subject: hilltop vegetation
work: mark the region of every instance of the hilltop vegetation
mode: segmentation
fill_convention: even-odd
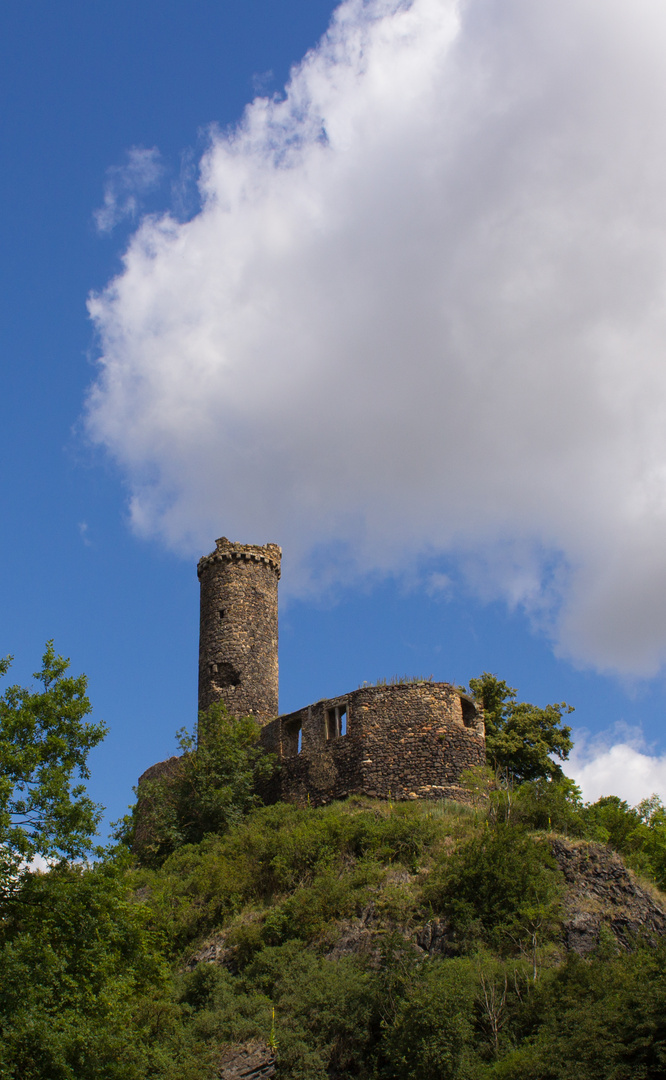
[[[15,1080],[195,1080],[218,1076],[224,1047],[254,1044],[276,1059],[276,1076],[293,1080],[588,1080],[661,1077],[666,1070],[666,946],[657,929],[663,917],[645,890],[635,889],[655,917],[640,924],[623,909],[635,887],[617,859],[599,845],[609,844],[654,885],[666,883],[666,815],[659,799],[648,799],[635,809],[612,797],[586,807],[574,785],[556,770],[519,782],[508,768],[480,771],[468,778],[473,805],[416,802],[391,804],[358,798],[320,808],[257,805],[249,781],[257,768],[266,769],[247,721],[226,721],[217,747],[187,763],[188,803],[183,790],[164,810],[162,844],[142,849],[143,866],[132,851],[133,821],[124,823],[121,841],[89,867],[61,861],[45,874],[13,868],[2,893],[0,1016],[0,1077]],[[595,920],[595,938],[583,956],[567,947],[573,882],[562,871],[561,851],[575,854],[576,899]],[[622,934],[606,912],[601,862],[614,883],[608,900],[624,918]],[[515,718],[509,694],[504,696],[505,722]],[[587,864],[597,875],[595,890],[587,887]]]
[[[91,870],[64,868],[29,878],[21,898],[6,906],[3,939],[3,1076],[20,1078],[178,1078],[214,1076],[223,1046],[257,1040],[277,1050],[278,1076],[307,1080],[355,1076],[364,1079],[659,1077],[666,1063],[663,1018],[666,1009],[665,948],[650,935],[625,945],[607,931],[587,958],[564,950],[561,933],[566,885],[545,835],[521,822],[453,806],[351,802],[316,809],[280,805],[255,809],[222,836],[212,834],[171,854],[160,868],[134,868],[117,853]],[[428,930],[437,929],[436,948],[429,953]]]

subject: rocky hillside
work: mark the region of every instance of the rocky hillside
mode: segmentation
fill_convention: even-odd
[[[633,948],[638,940],[645,938],[654,945],[666,931],[666,914],[662,906],[663,900],[656,890],[638,882],[635,875],[628,869],[617,853],[605,845],[582,841],[572,842],[559,838],[550,838],[550,846],[566,884],[563,901],[562,940],[566,948],[583,956],[592,952],[598,945],[602,926],[611,931],[619,946],[623,948]]]
[[[598,947],[602,927],[611,932],[620,949],[633,950],[641,940],[655,945],[666,932],[666,898],[646,882],[640,884],[635,874],[627,868],[620,856],[606,845],[588,841],[570,840],[560,836],[547,836],[547,842],[563,879],[559,933],[554,938],[567,951],[586,957]],[[399,925],[392,920],[380,895],[351,918],[339,920],[327,930],[336,937],[335,944],[324,954],[328,960],[338,960],[346,956],[361,956],[379,961],[382,942],[388,932],[399,932],[418,955],[433,957],[458,955],[459,949],[455,932],[445,918],[431,918],[419,925],[413,925],[413,919]],[[206,937],[186,960],[185,969],[191,971],[199,964],[217,964],[236,974],[239,967],[239,946],[233,944],[235,929],[219,931]],[[384,887],[412,889],[423,879],[423,874],[387,870]]]
[[[236,828],[175,852],[160,869],[135,874],[136,895],[158,930],[169,937],[182,1000],[193,1012],[193,1022],[214,1031],[220,1045],[215,1074],[225,1078],[292,1077],[300,1079],[388,1078],[569,1077],[562,1062],[577,1060],[575,1078],[588,1076],[580,1061],[604,1036],[597,1033],[586,1050],[575,1043],[566,1010],[580,1012],[585,995],[585,1018],[605,1009],[609,1018],[595,1021],[615,1043],[604,1052],[624,1056],[610,1025],[626,1022],[614,1013],[626,993],[622,1016],[655,1007],[655,986],[664,972],[666,913],[660,893],[629,870],[616,852],[599,842],[569,838],[487,818],[484,812],[449,804],[390,804],[358,799],[314,810],[281,804],[256,810]],[[450,1071],[441,1071],[442,1040],[456,1043]],[[444,1029],[437,1004],[457,1017],[456,1034]],[[531,1074],[523,1060],[528,1047],[539,1069]],[[544,1071],[551,1054],[561,1063]],[[566,1008],[556,1002],[566,988]],[[587,1022],[576,1016],[579,1033]]]

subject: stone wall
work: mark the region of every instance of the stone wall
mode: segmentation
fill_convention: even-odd
[[[450,684],[425,682],[362,688],[340,697],[324,700],[267,724],[260,733],[263,747],[277,754],[282,766],[271,798],[310,802],[317,805],[355,793],[384,799],[435,798],[466,799],[466,794],[459,783],[462,772],[485,761],[484,721],[480,710],[473,701]]]
[[[278,756],[281,768],[269,787],[261,793],[267,801],[286,799],[320,804],[356,793],[382,799],[447,798],[465,801],[467,796],[459,781],[463,771],[486,761],[483,716],[474,701],[451,684],[424,682],[364,687],[337,698],[322,700],[290,715],[278,716],[278,587],[282,549],[270,543],[263,546],[234,543],[223,537],[217,540],[215,551],[199,560],[198,575],[201,585],[199,669],[199,711],[206,711],[213,703],[222,702],[234,717],[253,716],[262,726],[261,745]],[[169,780],[178,773],[178,758],[149,769],[140,779],[137,843],[150,844],[152,829],[151,780]]]
[[[280,575],[281,549],[275,544],[260,546],[234,543],[223,537],[216,541],[216,549],[198,562],[198,576],[201,584],[199,665],[199,710],[204,711],[215,702],[222,701],[234,717],[252,715],[262,724],[278,715],[278,583]]]

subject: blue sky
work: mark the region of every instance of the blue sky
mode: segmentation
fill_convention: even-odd
[[[658,45],[666,35],[666,21],[653,0],[617,1],[595,22],[591,3],[563,2],[556,23],[524,0],[471,0],[461,17],[447,0],[348,2],[322,45],[335,5],[314,0],[46,3],[5,4],[0,18],[2,147],[0,436],[3,449],[0,583],[2,654],[14,653],[14,680],[28,681],[48,637],[88,676],[95,713],[109,724],[108,740],[93,754],[90,790],[113,818],[123,814],[140,771],[174,751],[174,732],[195,718],[198,599],[195,562],[219,537],[282,544],[281,706],[285,711],[384,675],[421,674],[463,683],[486,668],[502,675],[529,701],[570,701],[581,750],[573,768],[590,798],[614,789],[633,801],[657,789],[666,797],[663,664],[666,654],[663,397],[665,143],[661,122],[666,88]]]

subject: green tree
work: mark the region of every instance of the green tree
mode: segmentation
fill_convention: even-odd
[[[185,1024],[188,1017],[176,1000],[172,981],[159,938],[150,928],[148,910],[132,898],[122,858],[86,867],[62,863],[47,873],[26,873],[20,891],[5,906],[0,931],[0,1077],[7,1080],[192,1080],[217,1075],[207,1064],[212,1047],[189,1039]]]
[[[8,686],[0,700],[0,886],[5,896],[15,885],[20,867],[37,855],[53,859],[76,859],[89,852],[102,811],[87,795],[82,781],[88,778],[87,755],[104,737],[106,729],[103,723],[85,722],[92,708],[86,695],[87,681],[84,675],[76,677],[68,674],[69,660],[55,654],[53,642],[47,642],[41,669],[34,676],[43,686],[37,691],[16,685]],[[0,675],[7,674],[12,657],[0,660]]]
[[[563,714],[570,714],[574,708],[564,703],[549,704],[543,708],[517,700],[517,691],[491,673],[484,672],[481,678],[470,679],[470,690],[483,705],[485,718],[487,760],[493,768],[505,774],[512,783],[562,777],[562,769],[552,757],[565,761],[572,747],[571,728],[562,721]]]
[[[584,959],[571,952],[564,963],[550,970],[533,993],[526,997],[513,1032],[517,1046],[491,1073],[494,1080],[660,1080],[666,1073],[666,951],[663,940],[657,946],[644,944],[630,953],[618,951],[612,938],[606,938],[591,957]]]
[[[549,831],[553,830],[570,835],[579,836],[584,835],[596,839],[598,835],[589,829],[585,820],[582,793],[574,781],[567,777],[540,779],[523,783],[513,790],[512,818],[528,827]]]
[[[651,795],[632,808],[617,796],[606,796],[585,807],[582,812],[591,834],[615,848],[635,871],[653,878],[662,889],[666,884],[666,808],[657,795]]]
[[[400,1002],[393,1023],[387,1032],[385,1049],[389,1065],[385,1074],[393,1080],[465,1080],[473,1075],[469,1066],[474,1034],[474,1001],[477,988],[474,965],[465,959],[444,961],[425,961],[419,975]]]
[[[216,703],[199,716],[198,735],[183,729],[178,733],[178,741],[183,754],[164,774],[141,784],[133,814],[125,823],[119,835],[128,842],[144,865],[160,865],[170,853],[185,844],[197,843],[208,833],[222,833],[245,816],[251,808],[262,803],[257,790],[269,782],[275,768],[275,756],[265,752],[259,743],[260,728],[254,717],[234,718],[221,703]]]

